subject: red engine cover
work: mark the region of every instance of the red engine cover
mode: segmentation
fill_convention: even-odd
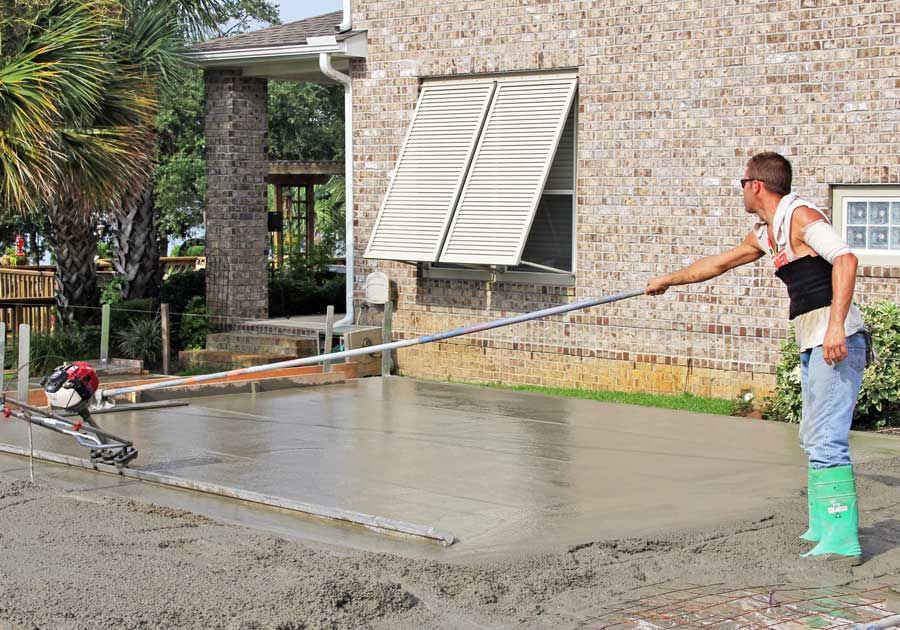
[[[67,369],[68,379],[73,384],[76,391],[83,389],[87,395],[86,398],[92,397],[99,387],[99,379],[94,369],[89,363],[81,361],[76,361]]]

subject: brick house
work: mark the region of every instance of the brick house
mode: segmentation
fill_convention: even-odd
[[[384,270],[398,286],[394,328],[400,339],[641,286],[647,279],[737,244],[751,226],[736,185],[748,157],[761,150],[777,150],[792,159],[795,189],[831,214],[859,255],[858,302],[900,298],[900,1],[820,0],[733,2],[718,0],[571,2],[500,0],[436,3],[352,0],[352,34],[365,37],[366,54],[348,60],[352,89],[351,159],[356,299],[367,273]],[[703,285],[676,288],[660,298],[641,297],[569,315],[400,351],[397,364],[401,374],[429,378],[732,396],[748,388],[762,393],[772,387],[780,343],[788,333],[786,293],[763,259]],[[207,71],[208,86],[220,80],[215,72]]]

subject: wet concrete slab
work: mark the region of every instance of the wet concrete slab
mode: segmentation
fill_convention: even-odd
[[[435,527],[455,533],[460,542],[444,550],[421,543],[404,543],[406,554],[464,558],[530,553],[601,539],[642,535],[684,527],[704,526],[764,511],[771,498],[793,495],[805,484],[805,460],[797,445],[797,426],[753,420],[620,405],[453,384],[432,383],[394,377],[362,379],[323,387],[194,399],[188,407],[113,413],[97,417],[106,430],[132,438],[142,453],[132,467]],[[275,529],[291,529],[290,518],[317,540],[385,551],[397,545],[374,534],[362,534],[340,527],[327,534],[299,517],[272,514],[244,506],[239,511],[190,493],[177,493],[177,507],[197,510],[229,520]],[[900,438],[855,433],[852,448],[857,461],[900,455]],[[35,448],[78,456],[87,454],[71,440],[36,428]],[[134,498],[165,503],[167,493],[135,482],[108,482]],[[27,430],[20,422],[0,425],[0,442],[27,446]]]

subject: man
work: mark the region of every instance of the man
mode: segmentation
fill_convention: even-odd
[[[809,457],[808,478],[809,529],[800,537],[819,544],[804,555],[846,559],[857,565],[860,561],[857,500],[848,443],[849,431],[867,357],[867,337],[859,310],[852,303],[858,261],[818,208],[791,192],[792,168],[787,159],[777,153],[765,152],[751,157],[740,182],[746,210],[759,220],[738,246],[721,254],[704,258],[674,273],[652,279],[646,284],[646,294],[659,296],[671,286],[701,282],[768,255],[774,265],[776,274],[786,285],[790,300],[790,313],[801,355],[802,417],[800,425],[800,444]]]

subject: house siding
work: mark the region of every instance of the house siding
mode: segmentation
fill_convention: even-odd
[[[397,284],[396,337],[403,338],[642,286],[647,279],[736,245],[753,225],[735,185],[749,156],[764,149],[786,154],[794,165],[794,189],[829,212],[832,184],[900,184],[900,2],[801,0],[739,3],[713,0],[673,1],[544,2],[516,0],[435,2],[353,1],[354,28],[368,30],[368,59],[353,65],[357,290],[368,272],[382,270]],[[423,278],[414,265],[361,258],[414,110],[422,78],[576,68],[579,76],[578,123],[576,287],[566,288]],[[747,389],[763,394],[772,387],[780,344],[788,334],[786,293],[765,259],[703,284],[674,288],[659,298],[639,297],[577,313],[399,351],[397,368],[403,374],[429,378],[730,396]],[[900,267],[862,267],[857,284],[857,301],[865,304],[881,297],[900,302]]]

